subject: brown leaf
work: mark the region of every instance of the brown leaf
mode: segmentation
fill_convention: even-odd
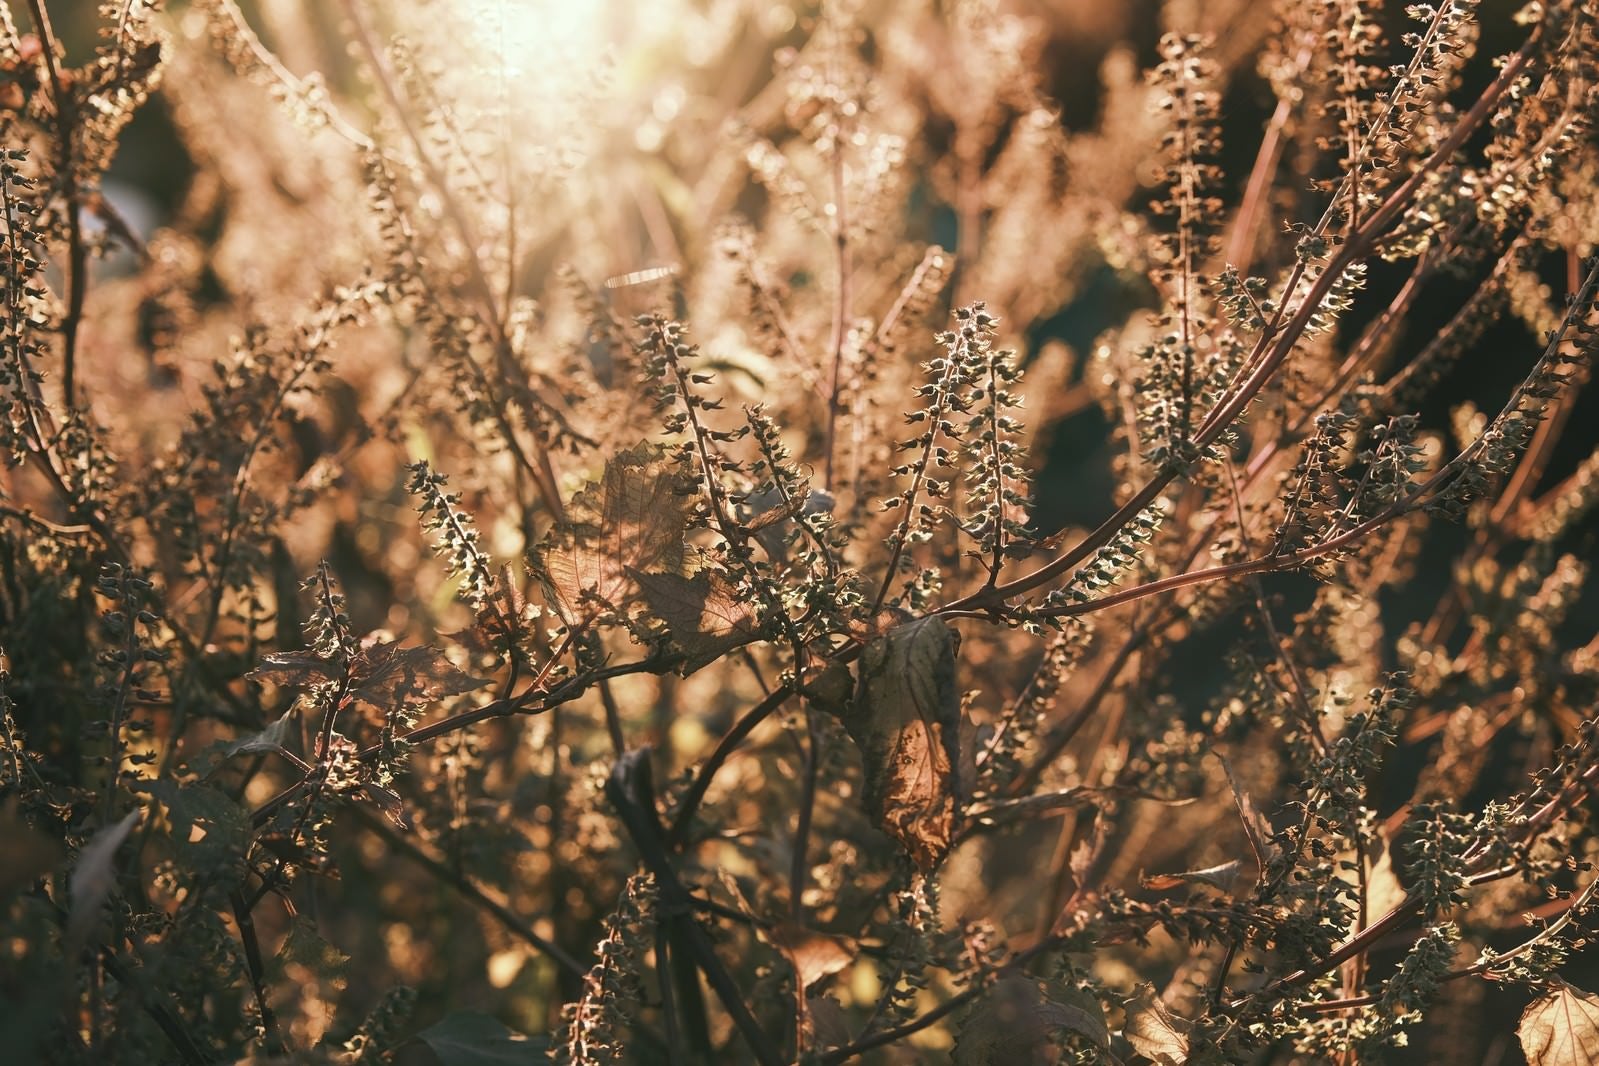
[[[841,971],[853,961],[857,954],[857,947],[848,939],[808,929],[798,924],[787,923],[771,930],[766,936],[788,957],[803,988],[808,989],[818,981]]]
[[[1233,860],[1212,867],[1176,873],[1150,875],[1141,880],[1143,887],[1156,891],[1167,891],[1185,884],[1202,884],[1225,892],[1230,890],[1242,865],[1241,860]]]
[[[637,583],[648,609],[666,625],[671,643],[688,657],[681,673],[689,674],[736,648],[752,642],[759,636],[756,615],[747,598],[741,596],[737,587],[718,572],[702,571],[689,578],[673,573],[648,574],[630,568],[629,574]]]
[[[1517,1033],[1529,1066],[1593,1066],[1599,1062],[1599,996],[1556,979],[1557,985],[1551,994],[1534,1001],[1523,1014]]]
[[[1240,783],[1227,759],[1218,753],[1218,757],[1225,772],[1251,848],[1255,855],[1259,869],[1263,874],[1276,851],[1271,841],[1273,832],[1269,822],[1260,812]]]
[[[844,1046],[851,1041],[847,1015],[838,1001],[829,995],[807,997],[805,1020],[809,1047],[823,1049]]]
[[[904,623],[870,643],[863,654],[855,698],[843,722],[864,756],[868,806],[879,825],[896,838],[922,871],[931,870],[946,854],[952,841],[961,794],[958,780],[960,703],[955,676],[957,636],[942,620],[930,617]]]
[[[268,682],[280,687],[307,688],[339,680],[342,676],[342,669],[338,662],[324,658],[310,650],[269,653],[263,656],[260,665],[245,676],[250,679]]]
[[[407,702],[427,702],[476,690],[490,682],[469,675],[457,668],[440,651],[428,646],[401,648],[393,642],[381,641],[362,648],[351,664],[351,695],[381,710],[387,710]]]
[[[556,527],[534,551],[530,563],[546,589],[551,603],[567,625],[576,628],[591,623],[606,607],[623,608],[637,596],[632,572],[678,572],[683,566],[684,538],[693,504],[683,477],[668,467],[658,446],[641,444],[608,460],[601,483],[591,483],[570,502],[567,520]]]
[[[1134,998],[1126,1004],[1127,1017],[1124,1024],[1123,1035],[1138,1053],[1149,1059],[1158,1066],[1183,1066],[1189,1055],[1189,1023],[1171,1013],[1155,995],[1152,986],[1140,985]]]
[[[1064,1003],[1044,995],[1037,981],[1017,974],[1000,978],[965,1017],[950,1060],[958,1066],[989,1066],[996,1063],[1017,1066],[1055,1061],[1051,1054],[1050,1037],[1056,1030],[1065,1029],[1086,1035],[1096,1046],[1109,1049],[1109,1037],[1102,1010],[1090,994],[1068,994]]]

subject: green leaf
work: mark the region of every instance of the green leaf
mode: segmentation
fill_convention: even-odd
[[[1122,1034],[1138,1053],[1149,1059],[1158,1066],[1183,1066],[1189,1058],[1189,1023],[1170,1012],[1155,995],[1152,986],[1145,984],[1138,987],[1136,996],[1126,1004],[1127,1015]]]
[[[960,803],[959,770],[960,703],[955,681],[956,634],[941,620],[931,617],[904,623],[871,642],[863,653],[856,696],[843,722],[864,756],[867,803],[878,824],[893,836],[924,872],[932,869],[946,854],[952,841]]]
[[[630,569],[630,575],[637,582],[648,610],[665,624],[670,642],[688,658],[681,671],[686,675],[720,658],[728,652],[755,640],[759,635],[756,615],[747,598],[740,595],[738,588],[718,572],[702,571],[689,578],[670,573],[648,574]]]
[[[543,1061],[548,1044],[547,1037],[530,1037],[510,1029],[491,1016],[477,1012],[463,1011],[450,1014],[434,1025],[416,1034],[413,1039],[426,1045],[443,1066],[526,1066]]]
[[[1552,993],[1533,1002],[1525,1011],[1516,1032],[1529,1066],[1593,1066],[1599,1062],[1599,996],[1558,980]]]
[[[633,573],[676,573],[682,569],[686,533],[692,508],[692,491],[683,476],[669,467],[659,446],[641,444],[608,460],[601,483],[591,483],[570,502],[567,520],[552,530],[530,556],[530,566],[542,583],[552,606],[569,627],[586,626],[607,608],[623,609],[637,597]]]

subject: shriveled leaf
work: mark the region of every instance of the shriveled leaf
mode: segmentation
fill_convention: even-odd
[[[1017,974],[1001,978],[967,1013],[951,1055],[956,1066],[987,1066],[998,1063],[1007,1066],[1028,1066],[1055,1061],[1050,1044],[1051,1035],[1062,1029],[1084,1034],[1098,1047],[1109,1048],[1108,1032],[1099,1003],[1085,993],[1063,1002],[1046,996],[1037,981]]]
[[[294,714],[292,709],[261,731],[239,739],[227,746],[223,753],[225,758],[244,753],[260,753],[281,751],[286,750],[286,742],[293,736]]]
[[[549,1041],[543,1037],[531,1037],[510,1029],[491,1016],[478,1012],[463,1011],[450,1014],[434,1025],[417,1033],[413,1039],[424,1044],[443,1066],[523,1066],[542,1061]]]
[[[809,996],[806,1001],[806,1015],[807,1045],[813,1048],[822,1049],[844,1046],[851,1041],[847,1015],[838,1001],[830,995]]]
[[[1143,887],[1157,891],[1167,891],[1185,884],[1201,884],[1226,892],[1232,887],[1242,866],[1242,860],[1233,860],[1212,867],[1182,872],[1150,875],[1142,879]]]
[[[738,588],[719,573],[704,570],[691,577],[670,573],[649,574],[630,569],[630,576],[637,582],[648,610],[666,625],[671,642],[688,657],[681,672],[688,674],[718,659],[730,651],[756,639],[759,634],[756,615],[747,598],[740,595]]]
[[[1182,1066],[1189,1058],[1189,1023],[1170,1012],[1155,994],[1151,985],[1140,985],[1135,997],[1126,1004],[1127,1017],[1124,1024],[1123,1035],[1138,1053],[1149,1059],[1158,1066]]]
[[[960,704],[955,675],[956,635],[942,620],[932,617],[906,622],[871,642],[863,654],[855,698],[843,722],[864,756],[867,802],[877,823],[894,837],[924,872],[933,868],[946,855],[953,837],[961,795],[958,779]]]
[[[1269,822],[1254,804],[1238,779],[1227,759],[1218,753],[1218,757],[1225,772],[1250,845],[1261,871],[1266,869],[1275,850],[1271,840],[1273,833]]]
[[[352,681],[351,692],[354,697],[380,710],[387,710],[408,702],[427,702],[476,690],[488,684],[488,680],[471,676],[455,666],[439,650],[426,646],[403,648],[392,642],[381,641],[362,648],[351,665]]]
[[[397,826],[409,830],[412,826],[406,815],[403,802],[398,794],[391,790],[369,782],[363,782],[361,788],[379,807],[388,818]]]
[[[268,682],[280,687],[307,688],[339,680],[343,675],[340,663],[322,657],[311,650],[273,652],[263,656],[260,665],[245,676],[251,679]]]
[[[667,465],[660,447],[642,444],[618,454],[607,462],[601,483],[592,483],[570,502],[567,521],[550,531],[529,560],[544,585],[554,607],[568,626],[577,627],[591,622],[606,605],[622,609],[636,597],[636,586],[630,572],[678,572],[682,567],[685,535],[692,507],[691,493],[682,476]]]
[[[1592,1066],[1599,1063],[1599,996],[1558,980],[1552,993],[1533,1002],[1523,1014],[1517,1029],[1517,1034],[1529,1066]]]
[[[803,987],[807,989],[818,981],[841,971],[853,962],[858,954],[858,947],[848,939],[808,929],[789,922],[772,930],[767,936],[789,959]]]
[[[82,945],[94,925],[102,906],[111,894],[116,882],[115,853],[141,819],[142,812],[136,808],[115,824],[101,829],[80,851],[69,879],[71,901],[66,938],[73,946]]]

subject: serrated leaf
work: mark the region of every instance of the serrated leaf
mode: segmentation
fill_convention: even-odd
[[[958,781],[960,702],[955,680],[956,635],[943,621],[930,616],[903,624],[871,642],[863,654],[855,698],[843,722],[864,756],[867,803],[877,823],[895,838],[923,871],[931,870],[946,854],[953,838],[961,793]]]
[[[408,702],[428,702],[473,691],[489,683],[487,679],[474,677],[457,668],[439,651],[427,645],[401,649],[395,642],[381,641],[362,648],[351,664],[351,694],[357,699],[381,710],[387,710]]]
[[[533,1038],[510,1029],[491,1016],[477,1012],[463,1011],[450,1014],[434,1025],[416,1034],[413,1039],[426,1045],[443,1066],[523,1066],[542,1061],[548,1042],[544,1037]]]
[[[1183,1066],[1189,1058],[1189,1023],[1170,1012],[1155,995],[1152,986],[1140,985],[1134,998],[1126,1004],[1127,1015],[1122,1034],[1138,1053],[1149,1059],[1158,1066]]]
[[[220,790],[202,784],[176,788],[161,795],[173,824],[173,835],[179,845],[189,850],[192,864],[216,876],[228,866],[238,866],[243,861],[251,830],[249,816],[243,808]]]
[[[567,520],[551,530],[529,560],[563,622],[574,629],[591,623],[605,605],[622,609],[636,597],[636,586],[630,572],[676,572],[682,569],[685,535],[693,502],[684,478],[665,463],[662,448],[643,443],[608,460],[601,483],[592,483],[570,502]]]
[[[390,789],[368,782],[363,782],[360,787],[380,808],[389,819],[399,828],[408,829],[413,828],[406,815],[403,802],[400,796]]]
[[[293,975],[286,972],[290,966],[302,967],[318,977],[342,988],[345,970],[350,958],[323,938],[311,921],[303,917],[295,919],[275,959],[277,980],[293,979]]]
[[[84,943],[100,912],[101,907],[110,895],[116,883],[115,860],[116,852],[140,820],[142,812],[136,808],[115,824],[103,828],[80,850],[69,879],[71,900],[66,939],[76,948]]]
[[[738,588],[719,573],[704,570],[688,578],[672,573],[647,574],[630,568],[630,574],[637,583],[648,610],[666,625],[670,642],[688,658],[681,671],[688,674],[718,659],[730,651],[753,641],[759,636],[756,614],[747,600],[739,595]]]
[[[339,663],[322,657],[311,650],[299,650],[264,654],[259,666],[245,675],[249,679],[268,682],[280,687],[306,688],[337,681],[342,677],[342,669]]]
[[[1072,996],[1067,1003],[1046,996],[1035,980],[1019,975],[1003,976],[966,1014],[951,1056],[956,1066],[988,1066],[997,1062],[1012,1066],[1027,1066],[1055,1061],[1050,1040],[1053,1033],[1063,1029],[1084,1034],[1098,1047],[1109,1048],[1109,1035],[1099,1003],[1086,993]]]
[[[1599,1062],[1599,996],[1556,979],[1557,983],[1552,993],[1533,1002],[1523,1014],[1517,1029],[1517,1035],[1530,1066],[1593,1066]]]
[[[1212,867],[1175,873],[1157,874],[1144,877],[1141,882],[1145,888],[1157,891],[1165,891],[1176,888],[1184,884],[1203,884],[1224,892],[1230,890],[1242,865],[1241,860],[1233,860]]]

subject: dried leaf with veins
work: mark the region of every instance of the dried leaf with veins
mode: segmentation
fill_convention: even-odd
[[[922,871],[929,871],[941,861],[951,845],[962,795],[958,774],[961,707],[954,673],[958,636],[941,620],[930,617],[904,623],[871,642],[863,652],[855,699],[842,720],[865,759],[867,804],[877,823],[900,843]]]
[[[1023,1066],[1057,1061],[1050,1037],[1059,1029],[1084,1034],[1095,1046],[1109,1050],[1109,1036],[1101,1006],[1089,993],[1067,990],[1059,1000],[1041,990],[1037,980],[1020,974],[1000,978],[967,1014],[952,1052],[952,1061],[958,1066],[986,1066],[993,1063]]]
[[[747,598],[740,595],[738,587],[716,571],[702,571],[690,577],[669,573],[650,574],[630,569],[629,574],[637,583],[646,606],[652,614],[665,624],[668,640],[688,658],[680,672],[687,674],[719,659],[730,651],[756,640],[759,635],[757,616]]]
[[[660,447],[642,443],[607,460],[601,483],[591,483],[570,502],[566,521],[551,530],[530,556],[530,565],[544,587],[551,604],[570,628],[587,626],[608,609],[624,609],[639,594],[633,573],[677,573],[682,569],[692,498],[684,478],[667,465]]]
[[[1136,1051],[1159,1066],[1181,1066],[1188,1061],[1190,1044],[1188,1022],[1172,1013],[1155,994],[1152,985],[1140,985],[1136,994],[1126,1005],[1127,1015],[1122,1034]]]
[[[1552,993],[1533,1002],[1524,1012],[1516,1033],[1530,1066],[1592,1066],[1599,1063],[1599,996],[1558,980]]]

